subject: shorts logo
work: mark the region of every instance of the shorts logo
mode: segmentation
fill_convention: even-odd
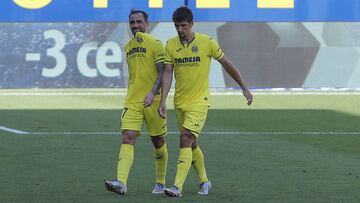
[[[137,38],[136,36],[136,41],[139,43],[143,42],[143,40],[139,35]]]
[[[199,49],[198,46],[194,45],[192,48],[192,52],[195,53],[197,53]]]
[[[177,164],[180,164],[185,162],[186,161],[178,160]]]

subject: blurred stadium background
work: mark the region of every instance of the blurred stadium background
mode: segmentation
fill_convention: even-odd
[[[360,89],[360,65],[359,54],[360,40],[358,36],[360,32],[360,23],[354,22],[281,22],[233,23],[220,22],[212,23],[200,22],[195,24],[194,30],[210,35],[217,39],[224,51],[246,78],[251,88],[345,88]],[[131,37],[128,27],[128,23],[1,23],[0,40],[1,45],[0,60],[1,76],[0,88],[10,89],[27,88],[126,88],[128,80],[128,73],[123,48],[125,44]],[[237,85],[223,70],[217,62],[213,61],[210,76],[210,86],[214,88],[233,88]],[[166,42],[171,36],[177,36],[172,23],[151,23],[149,32]],[[60,50],[52,54],[47,53],[54,50],[54,46],[60,47]]]

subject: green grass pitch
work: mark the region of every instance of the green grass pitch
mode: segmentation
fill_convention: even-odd
[[[154,162],[150,140],[145,133],[139,138],[135,148],[135,159],[129,178],[127,196],[120,196],[106,191],[102,180],[115,178],[117,157],[121,139],[119,135],[105,132],[118,132],[120,127],[120,114],[123,96],[110,93],[118,90],[98,90],[97,92],[110,92],[106,95],[50,95],[42,94],[36,95],[26,94],[35,91],[20,91],[25,94],[0,94],[0,126],[23,131],[30,134],[17,134],[0,129],[0,202],[166,202],[360,202],[360,196],[360,95],[356,94],[323,95],[311,94],[287,94],[283,95],[263,94],[255,94],[253,106],[247,107],[243,98],[239,95],[212,95],[213,106],[209,112],[207,122],[199,141],[205,155],[208,175],[213,184],[213,189],[207,197],[197,195],[198,183],[195,172],[192,168],[184,186],[183,197],[174,199],[163,196],[157,196],[150,194],[155,181]],[[168,127],[171,132],[167,137],[170,158],[168,167],[167,186],[171,185],[174,180],[179,142],[174,112],[171,108],[168,113]],[[58,92],[54,90],[34,90],[41,93]],[[78,91],[64,90],[60,92],[74,93]],[[11,90],[2,93],[15,92]]]

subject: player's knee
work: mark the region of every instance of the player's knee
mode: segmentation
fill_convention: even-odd
[[[165,144],[165,140],[163,136],[153,136],[155,137],[151,137],[152,142],[155,148],[160,148]]]
[[[138,132],[134,131],[124,131],[123,133],[122,144],[128,144],[135,145],[137,137]]]
[[[185,129],[182,133],[181,131],[180,142],[180,146],[181,148],[192,147],[192,145],[195,140],[195,139],[194,135],[190,132],[186,130]]]
[[[191,146],[193,150],[197,148],[198,147],[196,139],[195,139],[192,144]]]

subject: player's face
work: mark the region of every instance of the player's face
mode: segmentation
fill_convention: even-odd
[[[174,22],[175,27],[180,38],[185,38],[183,37],[187,36],[192,33],[192,29],[191,31],[193,24],[193,22],[181,21],[183,22]]]
[[[130,28],[133,34],[135,35],[137,31],[142,32],[146,32],[148,24],[148,23],[145,19],[142,13],[135,13],[131,15],[129,19]]]

